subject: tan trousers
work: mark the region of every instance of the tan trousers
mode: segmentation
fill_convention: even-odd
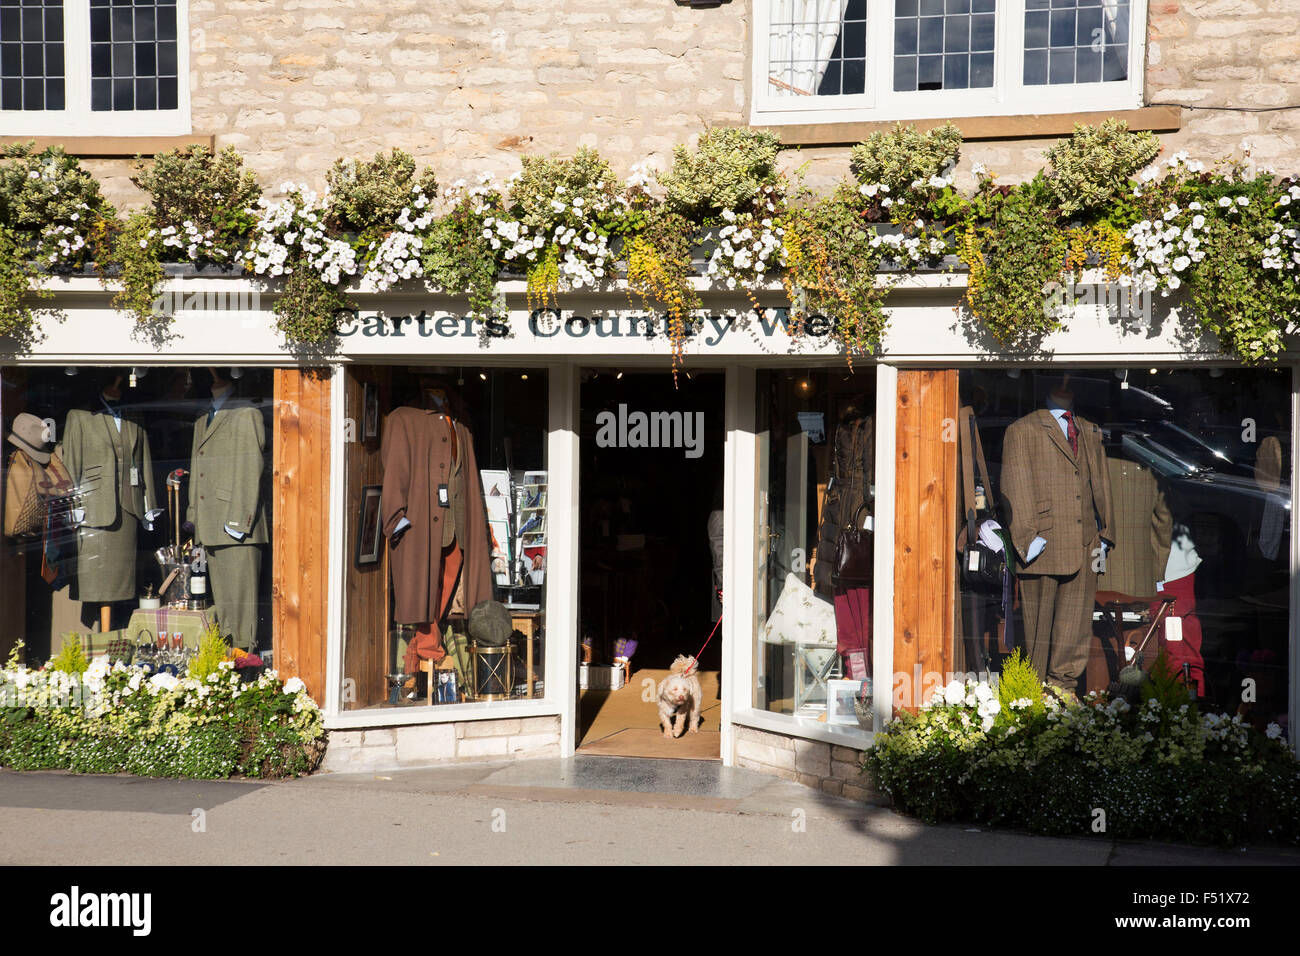
[[[1089,555],[1079,573],[1067,576],[1021,574],[1019,581],[1026,652],[1041,680],[1073,691],[1086,670],[1089,653],[1097,578]]]

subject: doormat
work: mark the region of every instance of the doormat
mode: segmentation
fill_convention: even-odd
[[[666,739],[660,731],[641,728],[628,728],[586,744],[578,749],[579,754],[590,755],[701,760],[720,760],[720,732],[701,731],[695,734],[687,733],[676,739]]]

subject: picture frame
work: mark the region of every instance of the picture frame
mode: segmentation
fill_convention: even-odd
[[[377,438],[379,433],[379,389],[377,384],[366,381],[363,385],[363,417],[362,440],[369,440]]]
[[[863,682],[859,680],[831,679],[826,682],[827,694],[826,724],[859,726],[853,700],[861,693]]]
[[[367,485],[362,487],[358,518],[357,549],[355,563],[359,567],[377,564],[383,543],[381,502],[382,485]]]

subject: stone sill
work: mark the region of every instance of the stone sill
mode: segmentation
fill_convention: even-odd
[[[78,136],[65,137],[0,135],[0,146],[33,142],[37,151],[50,146],[62,146],[67,154],[81,158],[121,158],[150,157],[162,152],[193,145],[206,146],[210,151],[214,149],[215,135],[192,135],[120,137]]]
[[[326,730],[352,730],[484,720],[503,720],[540,716],[560,716],[560,709],[557,704],[543,699],[483,703],[449,704],[424,707],[394,707],[348,711],[323,716]]]
[[[874,742],[875,733],[858,727],[831,725],[809,719],[749,709],[733,713],[731,720],[733,724],[749,727],[790,737],[813,740],[861,751],[869,748]]]
[[[1096,123],[1111,117],[1125,120],[1131,130],[1176,131],[1182,128],[1181,107],[1172,105],[1158,105],[1129,110],[1094,112],[939,118],[913,121],[908,124],[923,132],[950,122],[958,127],[965,141],[1055,137],[1069,135],[1076,124]],[[758,126],[779,136],[783,147],[856,145],[873,133],[885,131],[893,127],[894,121],[844,122]]]

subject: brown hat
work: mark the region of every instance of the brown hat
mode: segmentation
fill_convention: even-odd
[[[8,441],[25,452],[39,464],[44,465],[49,462],[50,454],[48,450],[46,423],[36,416],[29,413],[22,413],[16,416]]]

